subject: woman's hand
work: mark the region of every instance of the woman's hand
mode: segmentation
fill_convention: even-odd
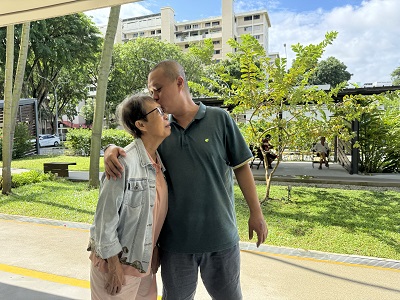
[[[105,289],[106,289],[108,294],[112,295],[116,295],[117,294],[121,291],[122,287],[122,285],[125,285],[125,277],[123,271],[122,266],[119,260],[118,255],[117,255],[107,259],[108,265],[108,279],[105,285]]]

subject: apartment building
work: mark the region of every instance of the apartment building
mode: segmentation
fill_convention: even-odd
[[[233,51],[227,43],[230,37],[240,41],[240,36],[244,34],[250,34],[256,38],[268,53],[269,28],[271,25],[267,11],[263,10],[239,13],[235,14],[233,8],[233,0],[222,0],[222,16],[212,17],[198,20],[181,22],[176,22],[174,16],[174,10],[170,7],[161,8],[160,13],[150,15],[131,18],[121,20],[120,27],[116,42],[125,42],[140,37],[151,37],[177,44],[185,51],[191,43],[199,42],[205,39],[211,38],[214,45],[214,60],[220,60],[226,58],[226,54]]]

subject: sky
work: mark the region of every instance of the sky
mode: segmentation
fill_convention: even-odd
[[[338,31],[338,36],[331,45],[327,47],[322,59],[334,56],[347,66],[347,70],[353,75],[350,81],[362,84],[366,82],[385,81],[391,81],[391,74],[400,64],[400,0],[395,0],[295,0],[235,0],[233,9],[236,13],[263,9],[267,10],[271,24],[269,31],[269,52],[278,52],[282,58],[287,56],[289,63],[296,57],[290,46],[299,43],[303,45],[320,43],[324,38],[325,34],[330,31]],[[214,16],[221,16],[221,1],[211,0],[194,1],[172,0],[145,0],[139,2],[123,5],[121,11],[120,18],[127,18],[161,12],[159,8],[169,6],[174,9],[176,21],[196,20]],[[88,12],[96,24],[101,25],[107,24],[108,12],[107,8]]]

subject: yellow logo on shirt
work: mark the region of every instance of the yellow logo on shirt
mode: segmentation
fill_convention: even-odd
[[[206,140],[205,138],[205,142],[208,143],[209,141],[208,137]]]

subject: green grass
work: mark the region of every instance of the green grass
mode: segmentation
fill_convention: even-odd
[[[379,257],[400,260],[400,192],[392,190],[361,190],[292,186],[290,201],[274,200],[263,204],[262,208],[269,227],[269,234],[265,244],[337,253]],[[92,223],[97,201],[98,193],[97,189],[88,190],[87,183],[76,183],[60,179],[53,182],[44,182],[28,185],[13,189],[13,194],[9,196],[0,195],[0,213],[10,214],[88,223]],[[242,241],[248,241],[247,223],[248,219],[248,209],[239,188],[235,185],[237,219],[240,237]],[[43,157],[35,160],[14,161],[12,167],[42,169]],[[271,197],[275,199],[287,199],[287,187],[274,185],[271,188]],[[89,158],[69,157],[68,161],[77,161],[79,171],[89,167]],[[261,200],[265,194],[265,186],[259,185],[257,189]],[[64,157],[53,157],[48,161],[53,161]]]
[[[39,156],[32,156],[25,158],[21,159],[13,160],[11,166],[12,168],[29,169],[39,170],[42,171],[43,169],[43,163],[50,162],[75,162],[78,164],[69,166],[69,170],[76,171],[89,171],[90,165],[90,157],[74,156],[70,156],[64,155],[60,156],[54,155],[41,155]],[[103,157],[100,157],[99,162],[100,171],[104,171],[104,164]],[[2,167],[2,161],[1,164]]]
[[[263,205],[263,211],[269,227],[269,235],[266,243],[272,245],[347,254],[370,256],[388,258],[400,260],[400,193],[395,191],[373,191],[307,187],[292,187],[290,202],[280,201],[270,201]],[[247,224],[247,204],[241,195],[240,190],[236,188],[236,205],[240,237],[242,241],[248,241]],[[271,191],[272,198],[281,199],[287,197],[287,187],[281,186],[272,186]],[[265,195],[265,186],[257,186],[260,199]]]

